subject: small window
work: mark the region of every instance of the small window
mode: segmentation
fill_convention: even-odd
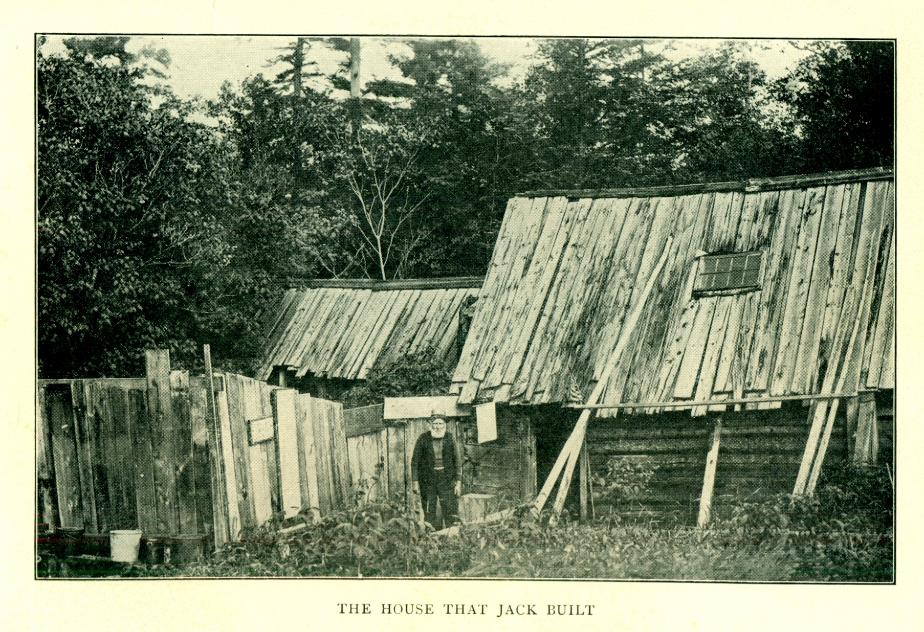
[[[761,252],[739,253],[703,256],[699,263],[699,269],[694,290],[698,293],[722,292],[726,290],[757,289],[759,284],[762,256]]]

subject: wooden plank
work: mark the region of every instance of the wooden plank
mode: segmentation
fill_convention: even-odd
[[[58,512],[55,499],[54,466],[52,460],[52,449],[45,397],[45,388],[42,384],[37,386],[36,393],[36,407],[35,442],[38,514],[38,519],[52,529],[59,525]]]
[[[588,503],[589,475],[587,447],[586,436],[581,448],[579,468],[579,514],[582,521],[587,520],[589,516]]]
[[[853,465],[867,466],[875,463],[877,454],[873,449],[873,438],[876,428],[876,404],[874,394],[868,391],[860,393],[857,399],[857,411],[856,434],[852,459]]]
[[[815,188],[807,191],[798,231],[787,288],[785,308],[779,334],[780,338],[770,385],[770,394],[775,395],[789,393],[797,361],[797,353],[807,306],[812,271],[814,266],[815,253],[824,202],[824,188]]]
[[[697,522],[698,527],[703,527],[710,522],[713,492],[715,481],[721,439],[722,427],[721,417],[716,421],[709,449],[707,456],[699,507]]]
[[[165,350],[147,350],[145,355],[148,416],[151,424],[155,475],[155,490],[158,506],[158,534],[176,534],[179,529],[179,514],[177,505],[175,472],[176,456],[174,451],[173,422],[173,413],[170,389],[170,361],[169,352]]]
[[[315,461],[318,487],[318,507],[322,516],[330,513],[333,507],[333,489],[331,480],[330,447],[329,433],[326,427],[322,408],[315,398],[308,396],[306,403],[308,408],[313,440],[313,447],[316,457]]]
[[[868,375],[866,384],[867,388],[879,388],[883,383],[882,377],[889,355],[889,347],[893,340],[895,296],[895,233],[893,229],[885,278],[874,331],[870,346],[870,359],[868,363]],[[891,388],[890,382],[885,382],[885,388]]]
[[[326,401],[327,415],[331,430],[333,462],[338,495],[343,507],[349,506],[350,496],[350,485],[348,455],[343,422],[343,407],[339,402]]]
[[[696,399],[710,399],[714,397],[713,392],[722,346],[725,340],[725,334],[728,323],[730,310],[734,301],[734,297],[718,297],[712,323],[706,335],[708,339],[702,354],[702,362],[696,382],[696,390],[695,395]],[[694,407],[691,412],[692,416],[700,416],[705,414],[707,409],[703,407]]]
[[[239,529],[256,527],[254,500],[252,491],[250,457],[246,411],[244,397],[244,377],[233,374],[225,374],[226,388],[226,399],[232,447],[236,485],[234,498],[238,505],[238,510],[240,521]]]
[[[209,427],[210,419],[208,396],[209,382],[202,378],[191,379],[188,393],[190,404],[190,424],[192,448],[192,457],[191,466],[196,515],[196,533],[209,535],[215,545],[216,532],[221,531],[223,535],[217,537],[219,546],[227,541],[226,527],[216,528],[216,513],[213,498],[214,489],[220,489],[220,483],[212,481],[211,449],[214,445]],[[216,449],[216,464],[220,466],[220,457]],[[217,515],[226,514],[222,509]]]
[[[389,496],[403,503],[408,501],[408,482],[409,474],[405,466],[405,427],[401,425],[389,425],[386,429],[388,481]]]
[[[195,480],[195,473],[193,467],[193,447],[191,402],[189,388],[189,371],[171,371],[171,393],[174,425],[173,429],[176,481],[176,492],[179,521],[179,534],[199,534]]]
[[[88,391],[87,405],[88,409],[88,434],[91,438],[93,450],[92,461],[94,465],[93,472],[93,488],[96,496],[97,516],[100,533],[107,533],[112,527],[112,506],[113,502],[108,471],[112,465],[110,459],[108,422],[111,416],[106,386],[102,383],[94,383]]]
[[[298,453],[297,423],[295,405],[298,392],[290,389],[279,389],[273,392],[273,416],[275,427],[279,485],[283,515],[287,518],[297,515],[303,506],[300,483],[300,471]]]
[[[94,400],[92,404],[92,415],[94,423],[90,430],[94,445],[94,462],[96,466],[94,476],[94,485],[97,495],[98,522],[103,533],[117,527],[116,510],[119,500],[116,494],[112,470],[118,467],[114,454],[112,443],[112,419],[113,415],[109,385],[100,383],[94,391]]]
[[[844,198],[844,186],[828,187],[825,194],[813,263],[808,283],[807,303],[797,350],[794,360],[795,364],[792,381],[789,390],[793,392],[810,392],[814,390],[813,380],[821,337],[826,304],[826,298],[831,285],[833,261],[837,253],[837,240],[839,224]]]
[[[137,529],[138,521],[135,492],[131,424],[127,389],[118,388],[106,388],[106,395],[109,402],[110,419],[108,424],[109,438],[109,466],[107,472],[110,482],[112,519],[110,523],[111,528],[122,529]]]
[[[229,541],[235,541],[239,540],[242,523],[239,496],[240,485],[235,464],[235,439],[233,434],[228,401],[229,397],[228,388],[221,390],[215,390],[216,422],[219,433],[218,439],[221,464],[220,472],[221,476],[221,495],[227,528]],[[227,375],[222,375],[223,383],[228,383]]]
[[[852,316],[856,313],[857,302],[863,299],[858,298],[854,287],[849,287],[845,299],[845,308],[840,323],[839,330],[832,345],[832,353],[827,366],[822,388],[823,393],[831,392],[835,387],[837,378],[843,375],[842,366],[845,352],[848,358],[855,343],[859,320]],[[816,450],[824,428],[828,407],[823,400],[813,406],[811,415],[812,419],[802,459],[793,490],[793,495],[801,495],[805,493],[806,487],[816,455]],[[848,342],[846,332],[851,322],[854,324],[853,331]]]
[[[279,482],[278,461],[276,439],[272,442],[267,442],[262,445],[267,465],[268,477],[272,510],[274,515],[279,513],[282,509],[281,500],[281,493],[279,487]],[[278,387],[262,382],[257,382],[261,400],[261,408],[264,414],[272,416],[273,412],[271,399],[272,393]]]
[[[254,516],[254,526],[261,526],[271,519],[273,514],[273,509],[271,485],[271,476],[264,447],[267,443],[264,442],[247,446],[249,466],[250,494],[253,500]],[[241,378],[244,410],[247,420],[265,417],[260,389],[260,383],[249,378]],[[271,449],[275,451],[275,446],[271,444]]]
[[[384,397],[384,404],[383,415],[385,420],[409,419],[418,418],[430,418],[434,413],[449,417],[462,417],[471,415],[471,407],[460,405],[456,396],[450,396],[392,397]]]
[[[74,417],[74,429],[81,486],[81,494],[84,513],[84,523],[88,531],[92,533],[98,533],[99,526],[97,517],[96,496],[94,482],[94,450],[88,434],[88,428],[86,420],[86,401],[84,389],[84,380],[75,380],[70,384],[72,409]]]
[[[272,416],[267,416],[248,420],[248,445],[253,446],[268,441],[272,441],[275,436],[274,420]]]
[[[857,224],[861,210],[860,205],[864,187],[859,183],[852,183],[845,186],[837,237],[831,261],[831,273],[825,298],[824,314],[821,332],[821,340],[817,355],[826,356],[831,343],[837,332],[845,290],[850,280],[849,275],[852,274],[851,263],[855,238],[859,236],[860,228]],[[814,358],[813,378],[816,382],[820,379],[818,362],[819,358]],[[819,389],[819,384],[810,384],[810,390],[815,391]]]
[[[705,348],[709,338],[709,334],[716,308],[718,297],[706,297],[697,300],[695,308],[696,312],[685,349],[678,368],[672,395],[676,398],[689,398],[693,396],[694,388],[697,382]]]
[[[303,505],[310,510],[312,516],[315,520],[320,517],[320,499],[317,451],[315,445],[315,436],[313,424],[313,414],[310,395],[299,395],[296,400],[297,429],[299,469],[299,481]]]
[[[67,390],[60,388],[45,388],[45,414],[50,432],[51,461],[54,468],[54,479],[59,521],[60,526],[69,527],[85,527],[84,522],[78,459],[73,426],[73,415]]]
[[[203,344],[204,372],[203,380],[196,392],[197,401],[203,397],[205,408],[202,413],[204,418],[207,451],[206,455],[209,474],[209,496],[211,500],[211,521],[214,548],[219,548],[228,542],[231,537],[229,523],[228,493],[226,483],[225,460],[222,443],[222,430],[214,384],[215,380],[209,344]]]

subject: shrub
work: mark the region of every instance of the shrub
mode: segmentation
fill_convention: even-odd
[[[437,395],[448,393],[451,382],[452,365],[433,349],[426,349],[421,351],[403,356],[391,362],[377,363],[369,371],[365,384],[349,389],[342,394],[341,398],[347,408],[379,403],[386,397]]]

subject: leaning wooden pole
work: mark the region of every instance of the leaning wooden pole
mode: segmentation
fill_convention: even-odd
[[[559,492],[553,510],[553,515],[559,515],[567,495],[567,487],[566,483],[570,484],[578,454],[583,441],[592,411],[588,409],[584,409],[556,461],[534,503],[532,512],[537,518],[544,506],[561,473],[565,471],[563,479],[564,492]],[[655,268],[649,277],[632,311],[623,323],[618,340],[586,403],[593,406],[600,399],[613,372],[635,328],[654,285],[664,266],[674,238],[669,236],[662,251],[661,256]]]
[[[856,332],[856,323],[859,319],[849,318],[856,308],[857,297],[855,288],[851,287],[847,292],[844,302],[841,321],[832,344],[827,367],[821,390],[822,394],[831,393],[834,389],[835,381],[842,371],[845,355],[849,355],[850,351],[849,347],[845,350],[845,341],[847,328],[854,322],[854,332]],[[806,488],[820,439],[827,417],[828,406],[826,401],[822,400],[816,403],[813,409],[813,419],[809,432],[793,490],[793,496],[801,496],[806,492]],[[852,347],[853,336],[850,343]]]
[[[825,426],[823,430],[815,458],[813,462],[804,491],[805,495],[812,495],[818,482],[835,422],[840,400],[834,400],[830,405]],[[838,392],[843,389],[848,376],[854,381],[855,371],[859,371],[859,364],[863,349],[861,344],[859,357],[854,357],[858,334],[862,318],[857,317],[855,321],[850,340],[847,347],[840,371],[837,388]]]
[[[698,527],[703,527],[710,521],[713,495],[721,437],[721,417],[716,422],[712,436],[711,444],[707,456],[702,489],[700,497],[700,503],[697,523]]]

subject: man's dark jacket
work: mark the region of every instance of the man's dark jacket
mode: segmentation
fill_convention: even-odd
[[[416,474],[421,490],[429,490],[435,487],[432,437],[429,430],[420,436],[416,442],[412,457],[412,470]],[[444,473],[451,481],[459,480],[455,446],[452,436],[447,432],[442,439],[442,446]]]

